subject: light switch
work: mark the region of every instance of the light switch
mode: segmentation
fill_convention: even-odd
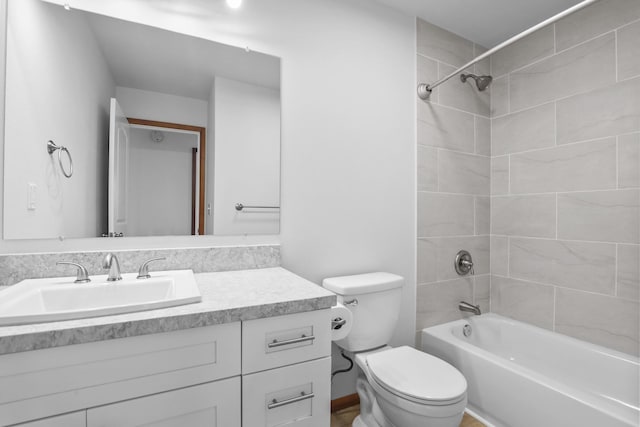
[[[30,210],[35,210],[36,208],[37,185],[33,183],[28,183],[27,205],[27,209]]]

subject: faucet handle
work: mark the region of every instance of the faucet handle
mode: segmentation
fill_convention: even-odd
[[[138,274],[137,279],[147,279],[151,277],[149,273],[148,266],[148,264],[154,261],[164,260],[167,258],[163,257],[157,257],[159,258],[154,258],[147,260],[140,266]]]
[[[77,263],[65,261],[59,261],[55,263],[57,264],[55,265],[71,265],[76,267],[77,269],[77,277],[74,283],[87,283],[91,281],[89,277],[88,273],[86,269],[83,265]]]

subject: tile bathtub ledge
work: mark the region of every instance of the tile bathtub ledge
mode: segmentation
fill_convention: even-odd
[[[203,300],[199,303],[149,311],[56,322],[0,327],[0,355],[70,345],[172,331],[296,313],[328,308],[336,303],[336,295],[280,267],[262,269],[207,273],[200,273],[195,275]]]

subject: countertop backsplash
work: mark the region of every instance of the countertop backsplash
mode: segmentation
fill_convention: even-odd
[[[144,261],[154,258],[163,257],[167,259],[150,263],[150,271],[191,269],[196,273],[256,269],[280,266],[280,245],[252,245],[250,246],[236,246],[193,248],[128,250],[81,252],[68,252],[4,255],[0,255],[0,287],[13,285],[25,279],[35,278],[75,276],[76,272],[72,266],[55,265],[59,261],[70,261],[83,265],[91,275],[99,275],[108,273],[102,266],[102,260],[109,251],[117,256],[122,273],[136,272]]]

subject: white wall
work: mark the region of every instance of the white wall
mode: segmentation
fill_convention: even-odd
[[[277,234],[279,230],[279,211],[268,209],[247,209],[241,212],[235,210],[235,204],[266,206],[280,206],[280,94],[277,90],[221,78],[215,79],[215,147],[209,147],[215,151],[215,187],[213,203],[214,219],[214,233],[220,235],[249,234]]]
[[[7,69],[5,133],[5,153],[4,174],[12,179],[4,181],[4,239],[66,236],[71,237],[91,235],[96,236],[106,230],[106,188],[108,121],[109,98],[114,94],[115,85],[89,28],[81,16],[39,1],[15,1],[10,3],[8,12]],[[68,148],[73,158],[73,176],[68,180],[61,173],[56,154],[48,155],[45,142],[50,139]],[[37,185],[36,210],[27,210],[27,188],[29,182]],[[61,27],[66,28],[64,33],[57,30]],[[48,19],[52,11],[54,19]]]
[[[172,5],[144,0],[75,0],[74,6],[240,46],[282,57],[282,141],[281,234],[283,266],[317,283],[326,277],[367,271],[384,270],[403,275],[407,280],[403,296],[402,314],[393,344],[412,343],[415,323],[415,83],[415,19],[369,0],[283,0],[276,2],[253,2],[236,11],[227,10],[222,2],[191,0]],[[109,244],[98,241],[96,247]],[[24,244],[19,250],[30,250]]]
[[[116,96],[127,117],[204,127],[207,127],[208,107],[208,102],[198,99],[166,94],[155,92],[123,87],[118,86],[116,89]]]
[[[150,139],[150,129],[132,127],[130,136],[129,169],[128,179],[127,228],[129,236],[151,236],[190,235],[192,222],[192,148],[197,147],[197,136],[192,133],[183,133],[164,131],[165,139],[158,144]]]

